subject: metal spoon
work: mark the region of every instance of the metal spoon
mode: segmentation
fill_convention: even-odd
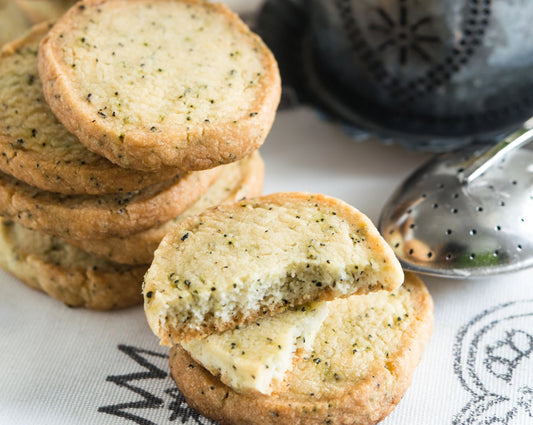
[[[533,140],[533,118],[517,131],[490,149],[481,152],[470,149],[437,156],[417,170],[396,190],[383,209],[378,226],[405,269],[421,273],[459,278],[491,275],[525,268],[533,266],[533,152],[527,149],[518,149]]]

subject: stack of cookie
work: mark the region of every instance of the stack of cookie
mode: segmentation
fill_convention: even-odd
[[[0,264],[28,284],[72,306],[100,309],[118,308],[142,302],[141,282],[157,246],[171,224],[214,205],[261,193],[264,167],[257,151],[269,132],[280,97],[280,79],[275,59],[260,39],[224,6],[197,0],[86,0],[75,5],[53,25],[36,25],[26,37],[4,46],[0,55]]]

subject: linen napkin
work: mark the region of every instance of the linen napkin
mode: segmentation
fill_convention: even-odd
[[[142,306],[114,312],[98,312],[68,308],[57,301],[28,287],[4,272],[0,272],[0,425],[125,424],[123,425],[207,424],[212,423],[190,409],[169,376],[168,349],[160,346],[146,323]],[[482,425],[489,424],[524,425],[533,423],[533,270],[474,280],[457,280],[423,277],[435,302],[435,325],[433,335],[406,395],[392,414],[384,421],[383,425]],[[299,109],[280,113],[271,134],[261,151],[266,164],[265,193],[287,190],[305,190],[338,196],[365,212],[376,222],[383,204],[402,179],[416,166],[429,158],[426,154],[409,153],[396,146],[385,146],[378,141],[355,143],[337,127],[321,121],[312,110]]]

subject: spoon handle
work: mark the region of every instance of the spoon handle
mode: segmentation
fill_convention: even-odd
[[[474,159],[459,175],[460,182],[466,185],[470,183],[482,174],[489,168],[509,152],[517,149],[533,140],[533,117],[523,124],[522,128],[516,131],[497,144],[486,151]]]

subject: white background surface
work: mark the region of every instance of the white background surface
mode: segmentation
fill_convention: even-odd
[[[143,400],[140,395],[106,380],[108,376],[148,371],[117,348],[120,344],[163,354],[168,350],[160,346],[145,322],[142,307],[107,313],[70,309],[53,299],[29,288],[0,271],[0,425],[55,424],[182,424],[180,417],[171,422],[173,398],[164,391],[174,386],[168,377],[138,380],[129,382],[161,399],[160,407],[124,410],[142,419],[131,420],[97,411],[104,406]],[[508,418],[502,424],[533,424],[533,409],[528,390],[533,391],[533,270],[495,278],[470,281],[425,278],[435,303],[435,331],[421,364],[415,374],[412,386],[399,406],[383,424],[390,425],[426,425],[453,424],[454,418],[466,406],[466,412],[454,424],[477,425],[494,415]],[[398,146],[385,146],[376,141],[355,143],[336,126],[322,121],[312,110],[299,109],[279,113],[273,129],[261,151],[266,164],[265,193],[292,190],[320,192],[339,197],[360,209],[376,222],[382,207],[393,190],[415,167],[429,158],[429,154],[411,153]],[[490,384],[495,396],[483,396],[480,389],[470,392],[460,383],[459,374],[468,368],[466,360],[454,372],[454,344],[461,328],[483,311],[510,301],[530,300],[514,305],[522,316],[502,328],[495,327],[490,344],[475,344],[475,334],[463,343],[474,354],[473,366],[480,381]],[[486,367],[487,347],[499,343],[503,357],[516,359],[510,382],[494,377]],[[166,359],[145,353],[144,357],[161,370],[167,371]],[[493,323],[512,314],[505,308],[487,316],[486,323]],[[517,328],[521,332],[518,346],[514,347],[501,343]],[[209,423],[188,418],[184,423]]]
[[[67,308],[59,302],[28,287],[0,270],[0,425],[153,424],[208,424],[207,420],[194,418],[167,390],[175,387],[167,373],[167,349],[160,346],[146,324],[141,306],[116,312],[96,312]],[[533,424],[533,270],[472,281],[424,278],[435,301],[435,331],[407,394],[395,411],[384,421],[383,425],[483,425],[487,424],[520,425]],[[264,193],[295,190],[325,193],[341,198],[360,209],[376,223],[382,207],[392,192],[412,170],[428,159],[431,155],[408,152],[399,146],[385,146],[376,140],[356,144],[336,126],[322,121],[310,109],[281,112],[261,152],[266,164]],[[123,417],[99,411],[104,406],[140,402],[152,400],[152,407],[115,408]],[[261,0],[227,0],[237,11],[251,12]],[[121,387],[107,377],[130,374]],[[124,352],[136,349],[137,361]],[[460,351],[465,354],[457,362],[454,356]],[[459,341],[460,330],[465,330],[465,337]],[[176,406],[183,408],[176,417]]]

